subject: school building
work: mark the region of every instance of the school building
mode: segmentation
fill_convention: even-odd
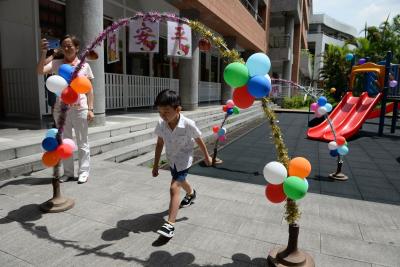
[[[254,52],[265,52],[271,57],[273,68],[284,77],[297,82],[302,77],[300,51],[307,46],[308,19],[311,12],[312,0],[171,0],[1,0],[0,5],[0,98],[0,122],[6,118],[29,119],[39,122],[51,113],[44,84],[44,77],[36,74],[36,66],[40,53],[39,40],[45,36],[59,38],[68,33],[76,35],[81,41],[81,50],[91,43],[109,25],[121,18],[132,17],[138,12],[147,12],[151,11],[175,13],[179,16],[200,21],[217,35],[223,37],[229,47],[238,50],[245,59]],[[89,61],[95,77],[94,82],[96,125],[104,124],[106,111],[110,110],[147,107],[152,106],[155,95],[161,90],[168,88],[179,91],[184,109],[193,110],[202,102],[223,102],[231,97],[232,89],[223,82],[223,72],[225,65],[217,49],[213,47],[209,50],[200,49],[198,36],[192,31],[192,58],[188,59],[169,57],[167,53],[167,26],[165,22],[160,22],[159,53],[130,53],[128,49],[128,26],[120,29],[118,46],[120,61],[107,64],[104,45],[96,48],[99,58],[94,61]],[[290,35],[290,40],[285,39],[284,47],[277,46],[275,41],[280,39],[282,30],[285,38]],[[270,32],[273,33],[274,46],[270,45]],[[277,68],[273,65],[278,62]],[[283,59],[282,54],[287,54]]]

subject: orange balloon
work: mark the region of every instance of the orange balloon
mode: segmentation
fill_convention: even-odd
[[[42,159],[42,163],[47,167],[52,167],[56,165],[59,161],[60,159],[55,149],[54,151],[46,152],[43,154]]]
[[[89,92],[92,88],[92,85],[90,81],[87,77],[83,76],[79,76],[72,80],[72,81],[70,85],[75,91],[76,92],[80,94],[85,94]]]
[[[302,157],[297,157],[290,160],[289,165],[288,176],[296,176],[304,179],[306,177],[310,174],[311,170],[311,166],[310,162],[306,159]]]

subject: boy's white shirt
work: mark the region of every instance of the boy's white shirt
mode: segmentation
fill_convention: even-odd
[[[180,114],[180,118],[178,123],[173,132],[166,121],[160,119],[155,129],[154,133],[163,139],[165,146],[167,159],[171,168],[174,168],[174,164],[178,172],[187,169],[192,165],[193,161],[193,151],[195,140],[193,139],[201,137],[201,131],[197,127],[194,121],[185,117],[184,115]]]

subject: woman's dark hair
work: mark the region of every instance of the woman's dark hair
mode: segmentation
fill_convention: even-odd
[[[75,47],[79,47],[80,45],[80,40],[74,35],[70,35],[69,34],[65,35],[62,39],[61,37],[60,44],[64,41],[64,40],[69,38],[69,40],[70,38]]]
[[[157,96],[154,104],[156,107],[163,106],[170,106],[174,108],[181,106],[181,102],[180,98],[176,93],[175,91],[168,89],[161,91]]]

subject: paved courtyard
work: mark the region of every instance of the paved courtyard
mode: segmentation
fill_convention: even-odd
[[[76,199],[75,207],[68,211],[56,214],[42,214],[38,209],[38,205],[51,197],[51,169],[40,171],[28,176],[0,182],[0,266],[229,266],[265,266],[268,252],[275,247],[286,244],[288,236],[283,205],[274,205],[268,202],[264,195],[265,182],[260,174],[264,165],[275,158],[275,154],[267,125],[261,125],[242,138],[225,147],[218,155],[226,162],[217,169],[196,165],[191,170],[190,180],[198,192],[198,198],[195,204],[179,212],[175,237],[167,242],[155,234],[167,215],[170,177],[168,171],[161,171],[160,177],[152,178],[150,168],[102,161],[93,161],[90,181],[80,186],[74,181],[62,184],[63,195]],[[349,142],[350,154],[346,157],[343,171],[351,178],[345,182],[330,181],[326,176],[335,170],[335,160],[329,156],[327,144],[305,139],[307,115],[282,113],[278,116],[291,156],[306,156],[312,164],[313,170],[309,178],[310,192],[299,203],[302,213],[299,246],[313,256],[317,266],[400,266],[400,163],[400,134],[376,137],[377,125],[373,122],[365,125],[361,134]]]

